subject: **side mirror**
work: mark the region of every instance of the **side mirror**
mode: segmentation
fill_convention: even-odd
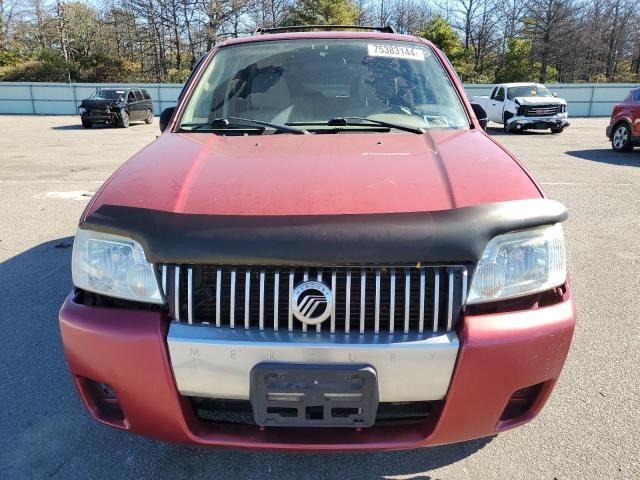
[[[163,110],[160,116],[159,123],[160,131],[163,132],[166,128],[175,110],[175,107],[171,107]]]
[[[558,97],[558,93],[556,92],[554,92],[552,93],[553,97]]]
[[[486,131],[488,120],[487,114],[485,110],[481,105],[476,103],[472,103],[471,105],[474,113],[479,122],[482,129]]]

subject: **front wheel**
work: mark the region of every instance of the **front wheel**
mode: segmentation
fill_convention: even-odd
[[[614,151],[619,152],[630,152],[633,148],[633,144],[631,141],[631,136],[629,128],[625,123],[620,123],[622,124],[617,125],[611,138],[612,147]]]
[[[83,128],[87,129],[92,128],[92,122],[88,120],[84,120],[83,118],[82,123]]]
[[[118,126],[122,128],[128,128],[129,126],[130,121],[128,112],[124,111],[122,111],[120,116],[118,120]]]
[[[513,117],[513,113],[505,112],[503,116],[503,132],[506,134],[510,133],[511,128],[508,124],[508,121]]]
[[[150,110],[148,110],[147,115],[145,119],[145,122],[147,125],[152,124],[153,120],[153,112]]]
[[[561,127],[557,127],[559,128],[551,128],[550,130],[552,134],[558,134],[563,132],[563,128]]]

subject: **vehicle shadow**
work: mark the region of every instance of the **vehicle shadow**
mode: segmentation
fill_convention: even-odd
[[[637,149],[631,152],[615,152],[610,148],[605,149],[593,149],[569,151],[565,152],[566,154],[576,158],[601,163],[622,166],[631,166],[640,167],[640,149]]]
[[[456,463],[476,453],[493,440],[495,436],[451,445],[409,450],[382,452],[316,454],[310,453],[260,453],[254,452],[220,451],[207,461],[205,468],[212,469],[216,461],[231,465],[256,465],[269,466],[269,473],[262,467],[247,469],[235,468],[234,475],[227,478],[271,478],[270,475],[280,478],[302,479],[309,478],[367,480],[381,478],[393,478],[397,477],[424,480],[434,480],[438,478],[430,475],[431,471]],[[182,458],[185,462],[192,458],[194,451],[201,451],[206,455],[210,450],[174,447],[174,459]]]
[[[14,479],[55,477],[69,479],[104,478],[106,471],[109,478],[253,478],[303,479],[308,478],[372,479],[397,475],[430,480],[429,471],[460,461],[480,450],[493,440],[488,438],[426,449],[372,453],[316,454],[255,452],[187,447],[163,443],[132,435],[103,426],[89,418],[77,395],[64,358],[57,321],[57,312],[71,288],[70,266],[73,237],[65,237],[42,243],[0,263],[0,323],[4,346],[0,350],[0,388],[4,405],[0,412],[0,429],[3,433],[0,452],[0,477]],[[150,391],[149,401],[155,401]]]
[[[92,130],[97,129],[95,130],[104,129],[120,129],[120,127],[114,126],[109,125],[101,123],[96,123],[92,125],[91,129],[86,129],[79,123],[77,124],[65,125],[61,125],[50,127],[50,129],[55,130]],[[141,125],[147,125],[143,122],[133,122],[129,124],[129,128],[135,127]]]
[[[536,130],[526,130],[518,133],[514,132],[506,134],[501,126],[488,126],[486,131],[489,135],[494,136],[541,136],[552,135],[549,130],[544,131]]]

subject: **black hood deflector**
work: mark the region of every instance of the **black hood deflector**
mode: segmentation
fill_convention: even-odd
[[[185,214],[121,206],[102,205],[79,228],[126,236],[143,245],[148,262],[157,263],[235,265],[293,265],[406,264],[438,262],[477,262],[489,240],[498,234],[561,222],[568,217],[567,209],[555,200],[533,199],[479,205],[442,211],[406,213],[290,216],[249,216]]]

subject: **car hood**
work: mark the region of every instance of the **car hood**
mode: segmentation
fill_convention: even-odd
[[[518,97],[514,100],[521,105],[566,105],[566,100],[556,97],[540,97],[534,96],[532,97]]]
[[[101,188],[87,209],[87,217],[102,205],[119,205],[179,213],[222,215],[318,215],[436,211],[484,203],[542,197],[541,192],[521,166],[482,132],[475,130],[450,130],[423,134],[351,133],[328,135],[277,135],[225,137],[207,133],[165,133],[123,165]]]

